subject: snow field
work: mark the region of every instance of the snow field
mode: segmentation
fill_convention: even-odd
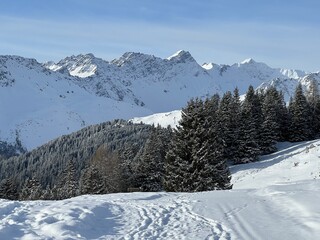
[[[320,208],[318,204],[320,197],[319,180],[311,180],[272,186],[253,190],[237,190],[195,193],[141,193],[115,194],[95,196],[82,196],[66,200],[56,201],[13,202],[0,199],[0,214],[1,218],[0,233],[1,239],[156,239],[276,239],[317,239],[320,233]]]
[[[231,168],[233,188],[236,189],[242,189],[266,187],[272,185],[284,184],[288,182],[292,182],[304,180],[320,179],[320,140],[315,140],[311,141],[298,143],[282,143],[278,144],[278,152],[272,154],[260,157],[260,161],[254,163],[232,166]]]

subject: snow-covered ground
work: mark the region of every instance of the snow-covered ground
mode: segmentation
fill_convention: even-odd
[[[291,239],[319,239],[320,233],[320,140],[293,144],[287,143],[279,144],[280,151],[262,158],[260,162],[232,167],[234,189],[229,191],[217,191],[197,193],[134,193],[93,196],[87,195],[61,201],[40,201],[18,202],[0,200],[0,239],[140,239],[250,239],[254,240],[265,239],[280,240]]]
[[[176,127],[181,119],[181,110],[174,110],[176,111],[161,113],[153,114],[148,116],[142,117],[136,117],[130,120],[131,121],[134,123],[141,123],[141,122],[145,124],[154,125],[156,126],[159,125],[163,127],[166,127],[170,125],[172,127]]]

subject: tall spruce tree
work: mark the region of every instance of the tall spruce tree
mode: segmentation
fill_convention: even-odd
[[[264,94],[262,106],[263,120],[261,127],[261,138],[260,145],[261,153],[266,154],[271,153],[276,151],[276,142],[280,139],[281,131],[280,121],[281,121],[280,117],[282,104],[280,100],[279,92],[277,91],[275,87],[269,87]]]
[[[235,141],[233,133],[234,129],[232,127],[233,116],[232,107],[232,95],[230,91],[227,91],[223,96],[220,103],[218,113],[216,117],[220,125],[221,129],[223,133],[222,140],[223,158],[226,159],[230,159],[233,157],[234,153],[231,149],[231,148]]]
[[[196,103],[194,99],[191,99],[188,103],[186,107],[182,109],[181,118],[178,126],[174,131],[173,138],[169,147],[168,152],[166,156],[164,185],[166,191],[188,191],[189,187],[185,180],[190,177],[190,172],[189,170],[192,159],[192,151],[194,140],[194,123]]]
[[[204,167],[199,169],[200,177],[200,189],[198,185],[197,191],[231,189],[232,187],[231,182],[230,184],[231,176],[227,165],[225,156],[226,142],[224,139],[225,132],[223,131],[228,129],[222,129],[222,122],[220,116],[221,102],[220,104],[219,99],[217,96],[204,103],[204,109],[203,124],[198,127],[201,129],[201,140],[202,144],[196,149],[200,148],[198,151],[197,161],[204,165]],[[228,126],[232,129],[234,122],[229,121],[230,125]],[[229,107],[233,107],[232,97],[231,102]],[[233,137],[231,135],[230,139]]]
[[[84,170],[81,176],[80,181],[80,190],[81,194],[101,194],[105,193],[106,188],[104,184],[104,180],[103,177],[97,167],[91,164],[89,164]]]
[[[279,115],[278,117],[280,125],[280,132],[279,141],[288,141],[289,139],[289,129],[290,121],[289,112],[286,103],[284,99],[284,95],[282,91],[280,91],[279,94],[279,98],[278,107],[279,105],[278,114]]]
[[[229,91],[224,94],[221,100],[219,107],[219,111],[217,116],[218,122],[220,125],[220,130],[223,134],[222,133],[223,145],[223,158],[227,160],[232,160],[233,162],[237,162],[239,158],[238,154],[239,150],[239,139],[238,141],[239,132],[241,107],[240,102],[238,89],[236,88],[234,91],[233,95]]]
[[[37,179],[33,178],[31,178],[26,181],[20,193],[19,199],[22,200],[37,200],[42,198],[43,192],[42,187],[40,183]]]
[[[166,190],[171,191],[185,191],[189,192],[196,191],[202,191],[220,189],[231,189],[230,178],[230,174],[222,153],[222,144],[221,129],[217,119],[217,111],[219,107],[219,99],[217,95],[204,102],[198,99],[190,101],[183,113],[179,128],[174,133],[172,146],[167,155],[166,160],[166,164],[167,174],[165,184]]]
[[[310,116],[312,131],[312,138],[319,135],[320,133],[320,94],[319,90],[318,83],[316,80],[312,79],[310,82],[310,84],[306,95],[310,108],[310,112],[311,116]]]
[[[164,166],[165,158],[167,151],[171,133],[172,132],[171,128],[164,129],[159,126],[152,128],[150,136],[145,145],[141,156],[138,160],[138,164],[136,168],[137,181],[140,188],[144,191],[159,191],[163,190]]]
[[[58,184],[56,185],[54,190],[53,191],[55,200],[56,199],[64,199],[74,197],[78,195],[79,189],[78,179],[76,173],[75,165],[74,160],[69,160],[67,166],[61,174],[60,177]]]
[[[302,86],[300,83],[295,90],[295,94],[293,99],[290,103],[289,105],[290,121],[290,141],[296,142],[299,141],[304,141],[310,139],[311,139],[312,133],[311,120],[310,115],[311,117],[310,107],[305,96],[303,92]]]
[[[239,132],[239,154],[240,159],[238,163],[245,163],[252,162],[257,160],[259,154],[261,153],[260,146],[262,139],[260,138],[262,119],[263,121],[260,101],[258,96],[255,92],[252,86],[249,86],[248,90],[246,94],[245,99],[242,104],[241,117],[241,124]]]
[[[0,198],[2,198],[10,200],[18,200],[19,196],[17,184],[16,179],[13,177],[11,177],[3,180],[0,185]]]

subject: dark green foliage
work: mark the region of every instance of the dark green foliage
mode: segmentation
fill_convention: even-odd
[[[41,185],[37,179],[28,179],[25,183],[20,193],[19,198],[21,200],[36,200],[45,197],[44,192],[42,189]]]
[[[16,179],[13,177],[9,177],[11,178],[4,179],[0,184],[0,198],[11,200],[18,200],[19,195],[18,190],[18,185]]]
[[[310,83],[310,85],[308,91],[306,95],[310,108],[310,112],[311,116],[310,117],[311,121],[312,133],[312,137],[314,137],[319,136],[320,132],[320,94],[319,90],[318,83],[316,80],[312,79]]]
[[[193,191],[200,191],[217,190],[230,189],[231,187],[230,181],[231,177],[228,166],[226,164],[226,159],[224,155],[226,147],[224,140],[224,132],[222,128],[222,121],[220,121],[219,106],[219,102],[216,97],[206,102],[204,104],[203,114],[198,114],[201,120],[196,132],[196,139],[194,147],[193,167],[195,178],[197,175],[197,180],[192,183]]]
[[[190,167],[192,159],[192,149],[194,138],[194,133],[193,131],[195,123],[195,119],[194,113],[196,112],[197,104],[193,99],[187,104],[187,107],[182,109],[182,118],[179,125],[174,131],[173,138],[166,157],[165,169],[166,173],[165,175],[164,186],[167,191],[189,191],[189,181]]]
[[[74,197],[78,195],[79,195],[79,187],[78,183],[79,183],[75,165],[75,163],[73,160],[69,160],[66,167],[60,175],[58,179],[60,180],[56,183],[56,188],[55,192],[56,196],[52,196],[56,199],[61,199]]]
[[[290,141],[295,142],[300,141],[304,141],[312,138],[311,115],[310,107],[305,96],[304,97],[303,90],[301,84],[299,84],[296,89],[294,97],[290,102],[289,106],[290,122]]]
[[[158,126],[153,128],[140,156],[137,162],[136,171],[137,181],[137,187],[144,191],[163,191],[163,180],[165,172],[164,169],[164,161],[168,148],[169,143],[171,139],[172,129],[170,128],[165,129]]]
[[[238,163],[245,163],[252,162],[257,160],[258,156],[261,152],[260,148],[261,140],[260,136],[261,130],[261,125],[263,120],[261,107],[260,100],[258,96],[254,91],[253,87],[249,85],[249,88],[246,94],[245,99],[242,104],[241,117],[241,123],[239,131],[239,156],[240,158]]]
[[[100,172],[95,166],[91,165],[87,167],[84,170],[80,180],[81,188],[80,186],[81,192],[81,194],[103,194],[105,189],[103,176],[102,176]]]
[[[234,162],[239,162],[239,129],[241,117],[241,110],[239,96],[238,89],[235,89],[233,96],[229,91],[225,93],[221,100],[217,117],[218,117],[218,122],[220,125],[220,132],[222,132],[223,156],[224,159],[231,160]]]
[[[260,149],[262,154],[266,154],[271,153],[276,151],[276,142],[280,139],[281,135],[281,128],[282,106],[283,108],[279,93],[274,87],[269,87],[264,94],[262,105],[263,121],[261,127],[261,134]]]
[[[284,96],[282,92],[280,90],[279,95],[278,108],[279,106],[278,112],[279,116],[278,117],[280,125],[280,132],[279,141],[288,141],[289,137],[289,132],[290,122],[288,109],[284,100]]]
[[[187,106],[182,112],[182,118],[179,127],[174,132],[172,144],[166,158],[166,168],[165,189],[168,191],[180,191],[185,192],[202,191],[222,189],[230,189],[230,174],[222,153],[222,141],[220,127],[218,123],[217,111],[219,107],[219,99],[215,96],[205,102],[198,99],[190,101]]]

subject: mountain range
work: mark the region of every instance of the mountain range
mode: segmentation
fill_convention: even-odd
[[[257,62],[252,59],[230,65],[207,63],[199,65],[189,52],[182,50],[165,59],[142,53],[127,52],[117,59],[106,61],[91,54],[83,54],[67,57],[56,63],[52,62],[40,63],[35,60],[16,56],[0,56],[0,141],[14,142],[18,139],[26,149],[31,150],[59,136],[73,132],[89,125],[119,118],[129,119],[135,117],[140,117],[163,112],[169,112],[180,109],[185,106],[188,100],[193,97],[204,97],[234,89],[238,86],[240,94],[244,94],[250,84],[258,90],[274,86],[283,91],[287,102],[293,94],[295,88],[299,82],[307,89],[311,81],[320,82],[320,72],[310,73],[302,71],[277,68],[272,68],[264,63]]]

